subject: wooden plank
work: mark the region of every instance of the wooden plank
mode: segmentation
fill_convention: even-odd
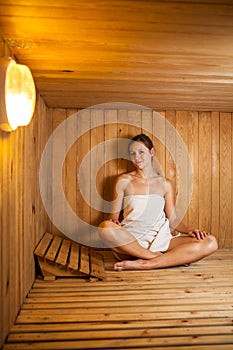
[[[72,242],[71,246],[71,250],[69,260],[68,268],[75,270],[78,270],[79,264],[79,251],[80,247],[78,243]]]
[[[232,240],[231,245],[231,249],[233,249],[233,217],[231,217],[231,226],[232,230],[231,235]],[[232,159],[231,160],[231,166],[233,170],[233,137],[232,137],[231,152]],[[233,209],[233,175],[231,178],[232,182],[231,189],[232,189],[231,194],[231,199],[232,207]],[[233,111],[231,114],[231,122],[232,130],[232,134],[233,136]]]
[[[160,293],[161,299],[158,300],[158,295],[152,295],[142,291],[141,294],[134,294],[134,300],[132,300],[132,295],[121,295],[120,299],[113,294],[104,296],[99,293],[99,295],[93,294],[95,295],[71,297],[69,300],[69,308],[80,308],[80,298],[82,298],[82,305],[84,308],[87,304],[94,308],[97,307],[111,306],[113,307],[117,305],[120,306],[127,306],[130,301],[130,305],[142,305],[147,306],[154,305],[165,305],[170,306],[179,303],[184,299],[184,305],[193,305],[206,304],[206,306],[210,304],[214,304],[218,302],[222,304],[231,303],[232,301],[232,294],[227,293],[227,292],[222,295],[221,296],[221,292],[217,293],[213,293],[213,295],[210,299],[210,293],[205,293],[203,298],[200,293],[187,293],[179,294],[176,296],[172,295],[175,293]],[[22,306],[22,310],[27,310],[44,309],[67,308],[67,304],[65,300],[65,296],[58,295],[56,299],[52,303],[50,297],[38,298],[29,298],[26,303]],[[150,296],[149,300],[145,300],[148,295]],[[227,302],[226,300],[227,294],[229,298]],[[65,294],[65,290],[63,293]]]
[[[45,255],[45,259],[52,261],[54,261],[58,252],[60,245],[62,241],[62,238],[59,236],[54,236],[53,240],[48,250]]]
[[[232,166],[231,162],[232,156],[232,151],[231,147],[232,143],[232,121],[230,113],[220,113],[220,192],[220,216],[219,214],[221,235],[219,238],[220,247],[231,247],[232,237],[232,195],[230,190],[232,185]]]
[[[188,113],[188,125],[187,123],[188,131],[188,142],[187,146],[192,168],[192,174],[188,173],[188,174],[192,180],[192,194],[188,210],[188,223],[189,227],[194,228],[199,228],[199,168],[201,165],[199,162],[199,153],[198,155],[199,146],[198,142],[199,138],[199,119],[198,112],[193,111]]]
[[[160,288],[156,293],[154,288],[147,288],[143,289],[140,285],[138,286],[134,286],[130,289],[126,289],[125,285],[117,287],[116,285],[106,290],[106,287],[98,290],[93,292],[93,297],[98,297],[101,293],[105,293],[106,297],[114,296],[114,291],[116,291],[116,295],[120,298],[121,297],[131,296],[131,298],[133,294],[137,300],[139,295],[143,295],[142,290],[149,296],[154,294],[158,295],[163,294],[167,295],[169,297],[171,294],[176,293],[181,296],[185,297],[187,293],[199,293],[206,293],[207,289],[203,287],[196,290],[189,284],[186,290],[184,286],[182,291],[178,290],[180,289],[169,287],[168,289],[164,288]],[[29,297],[37,298],[58,297],[62,302],[62,296],[64,299],[64,295],[67,294],[71,300],[76,300],[75,297],[83,297],[86,292],[85,288],[80,292],[75,293],[75,288],[72,290],[66,290],[59,295],[59,291],[54,292],[42,292],[34,293],[31,291]],[[232,285],[227,285],[223,282],[223,286],[215,286],[211,285],[211,290],[212,288],[214,294],[221,293],[221,288],[225,287],[224,288],[228,294],[232,291]],[[131,283],[133,284],[133,280]]]
[[[83,229],[82,221],[85,223],[90,223],[91,217],[91,210],[90,203],[91,199],[90,186],[91,162],[89,161],[85,168],[81,166],[84,158],[91,148],[91,110],[89,109],[78,111],[78,125],[79,135],[80,135],[76,142],[77,152],[76,156],[77,166],[77,189],[76,193],[77,209],[76,213],[79,219],[76,230],[77,230],[77,235],[75,235],[76,239],[75,240],[77,243],[89,245],[90,239],[90,230],[88,226],[84,226]],[[79,180],[81,176],[82,181]]]
[[[177,312],[169,311],[160,312],[158,315],[156,312],[143,312],[139,313],[135,312],[131,312],[126,314],[123,310],[121,314],[120,312],[110,313],[106,313],[106,309],[104,314],[97,313],[87,314],[85,312],[81,313],[77,313],[55,314],[57,315],[52,314],[46,315],[46,321],[50,323],[71,322],[76,322],[80,321],[80,317],[82,318],[82,322],[111,322],[122,321],[129,322],[139,320],[144,321],[142,320],[167,319],[177,319],[177,317],[184,319],[193,317],[193,313],[195,313],[195,317],[200,318],[215,317],[233,317],[233,313],[228,310],[210,310],[180,311]],[[19,315],[17,318],[16,323],[21,323],[25,324],[32,323],[43,323],[45,315],[26,315]]]
[[[187,211],[189,204],[189,191],[190,189],[188,185],[189,174],[188,171],[188,164],[189,160],[188,158],[188,154],[183,153],[184,147],[188,147],[188,124],[189,118],[188,111],[176,111],[176,129],[180,136],[184,144],[184,146],[179,142],[176,143],[176,162],[178,171],[177,172],[177,194],[176,203],[179,203],[176,210],[178,215],[178,218],[184,222],[188,227],[188,215]]]
[[[163,318],[164,313],[173,313],[175,314],[196,311],[198,307],[199,312],[223,312],[228,311],[228,316],[232,317],[233,313],[229,309],[229,305],[232,309],[232,303],[230,302],[220,303],[218,304],[214,301],[208,304],[206,303],[198,303],[192,304],[192,303],[181,305],[167,305],[164,303],[160,305],[155,305],[151,303],[145,303],[145,305],[142,301],[135,307],[134,303],[127,305],[111,305],[113,304],[108,305],[108,313],[112,315],[119,314],[124,314],[124,312],[128,314],[132,314],[139,315],[140,313],[157,315],[158,318]],[[98,306],[84,304],[74,309],[70,306],[65,309],[59,308],[49,309],[22,309],[19,314],[22,318],[28,316],[36,318],[37,317],[45,314],[49,317],[54,317],[57,315],[66,315],[70,314],[74,316],[77,315],[84,314],[87,316],[93,316],[94,317],[100,313],[103,314],[106,312],[106,306]]]
[[[95,344],[96,341],[88,342],[89,343],[73,342],[69,343],[69,347],[67,347],[66,342],[60,343],[61,342],[49,343],[43,343],[43,347],[36,344],[35,349],[59,349],[59,344],[61,345],[61,349],[64,349],[64,347],[69,350],[70,349],[77,349],[77,347],[80,349],[96,349]],[[106,347],[108,349],[118,349],[123,346],[129,346],[133,350],[139,350],[146,347],[146,349],[151,350],[155,350],[155,344],[152,343],[152,347],[148,347],[148,343],[151,343],[149,338],[148,341],[143,344],[140,340],[140,344],[132,346],[132,342],[127,341],[127,342],[123,344],[118,341],[117,344],[114,340],[114,346],[116,343],[116,347],[112,347],[112,342],[105,342],[105,346],[101,341],[101,349]],[[5,345],[4,349],[9,349],[7,350],[14,349],[18,349],[24,350],[31,349],[30,347],[31,345],[23,343],[24,344],[17,344],[17,347],[15,347],[15,344],[9,344]],[[187,345],[183,346],[179,345],[165,346],[165,350],[187,350]],[[189,350],[206,350],[206,345],[189,345]],[[221,344],[221,350],[232,350],[232,344]],[[208,350],[219,350],[219,345],[212,344],[208,344]],[[156,344],[156,350],[164,350],[164,345],[160,345]]]
[[[91,160],[90,169],[90,207],[91,205],[90,221],[91,225],[97,227],[100,222],[104,220],[104,212],[103,195],[105,183],[106,179],[105,178],[104,163],[105,165],[104,156],[104,152],[100,151],[96,153],[92,151],[90,156]],[[100,109],[94,110],[94,108],[91,112],[91,135],[90,140],[91,144],[90,146],[91,150],[95,149],[95,147],[102,146],[104,151],[104,120],[104,110]],[[96,231],[92,230],[91,239],[91,247],[98,246],[98,236],[94,235]]]
[[[105,312],[102,310],[108,308],[108,311],[113,314],[115,313],[126,312],[133,313],[133,309],[137,308],[137,312],[157,312],[159,317],[160,313],[173,311],[176,312],[183,311],[196,310],[197,308],[201,311],[210,310],[225,310],[229,309],[229,306],[232,307],[232,301],[227,302],[225,301],[219,300],[219,304],[216,308],[217,301],[217,297],[209,302],[205,300],[199,302],[195,297],[195,303],[190,299],[184,304],[184,308],[182,309],[181,305],[181,300],[178,299],[176,300],[173,299],[173,303],[180,304],[175,306],[170,303],[167,306],[165,301],[161,299],[161,306],[155,301],[144,301],[140,299],[133,302],[132,298],[118,303],[116,299],[112,301],[106,301],[105,305],[103,301],[99,302],[90,300],[83,303],[83,305],[79,302],[67,304],[63,303],[63,307],[60,307],[58,303],[53,303],[53,305],[41,304],[36,308],[34,303],[31,308],[29,304],[27,304],[28,308],[22,308],[20,315],[22,316],[28,315],[32,316],[41,315],[46,312],[47,315],[66,314],[69,312],[73,314],[80,314],[82,313],[95,314],[99,312]],[[128,306],[130,301],[130,307]]]
[[[80,260],[79,271],[88,275],[89,275],[90,271],[89,252],[89,248],[84,246],[80,246]]]
[[[233,328],[232,326],[227,326],[223,326],[205,327],[182,327],[171,330],[170,328],[164,329],[156,329],[150,326],[133,329],[127,328],[129,329],[112,330],[108,332],[105,330],[98,330],[74,331],[65,333],[61,332],[39,333],[40,332],[35,333],[11,334],[8,339],[8,343],[22,342],[57,341],[62,340],[60,341],[68,340],[66,341],[74,340],[101,339],[134,338],[153,337],[157,336],[162,337],[169,337],[173,335],[180,336],[196,336],[222,334],[228,335],[232,334]]]
[[[153,135],[155,135],[154,139],[153,137],[153,142],[155,150],[155,156],[157,160],[158,166],[159,172],[160,170],[161,175],[165,175],[165,157],[166,149],[165,144],[166,140],[165,127],[165,120],[166,122],[165,116],[165,112],[163,111],[158,111],[160,112],[153,111]]]
[[[92,249],[90,249],[90,275],[97,277],[101,279],[105,278],[106,276],[105,270],[103,262],[103,259],[101,255]]]
[[[105,212],[104,218],[107,218],[112,209],[110,204],[113,199],[113,191],[115,182],[118,172],[117,168],[118,164],[117,157],[118,159],[118,142],[117,138],[118,134],[118,125],[117,127],[118,119],[118,109],[107,109],[104,111],[105,129],[104,127],[105,137],[105,141],[109,141],[111,146],[106,146],[103,157],[104,169],[104,175],[105,179],[103,191],[103,198],[105,199],[104,208],[104,214]]]
[[[1,178],[1,240],[1,287],[2,291],[1,310],[1,325],[2,341],[4,341],[6,337],[12,323],[11,320],[11,314],[10,305],[11,301],[10,294],[11,290],[9,282],[10,266],[9,243],[9,232],[11,236],[12,234],[9,223],[10,217],[10,203],[15,199],[11,197],[10,192],[10,183],[11,175],[10,170],[11,166],[10,162],[11,162],[9,155],[11,146],[10,138],[3,138],[2,131],[1,132],[1,170],[0,174]]]
[[[210,232],[210,224],[211,202],[211,116],[209,112],[203,112],[199,114],[199,228],[208,232]]]
[[[128,125],[128,114],[127,110],[123,109],[119,109],[121,110],[118,110],[118,132],[117,137],[119,138],[123,138],[127,139],[129,138]],[[129,164],[128,155],[128,150],[125,150],[124,144],[120,142],[118,142],[118,162],[117,167],[118,171],[117,175],[127,172],[128,162]]]
[[[211,112],[212,126],[212,172],[211,176],[212,182],[212,194],[211,213],[211,233],[217,238],[218,242],[221,235],[220,228],[220,195],[219,191],[220,185],[220,116],[218,112]]]
[[[141,117],[142,111],[140,110],[135,109],[133,110],[129,110],[127,111],[128,117],[128,138],[131,139],[138,134],[141,134],[142,131],[141,126]],[[127,170],[128,172],[134,170],[135,170],[135,166],[133,165],[131,161],[127,163]],[[136,105],[135,108],[137,108]]]
[[[49,245],[53,238],[53,235],[50,233],[46,232],[43,237],[38,244],[34,251],[34,254],[41,257],[44,257],[45,253],[47,250]]]
[[[52,195],[52,219],[51,217],[52,225],[52,233],[57,235],[64,234],[60,230],[62,229],[64,232],[65,222],[65,215],[64,202],[60,196],[60,185],[57,181],[53,180],[56,175],[56,173],[60,166],[60,154],[59,150],[65,149],[66,141],[66,127],[60,129],[59,136],[59,140],[56,138],[52,138],[52,153],[51,157],[52,175],[51,187],[52,187],[51,191]],[[52,121],[51,119],[52,124],[53,132],[57,129],[66,118],[66,109],[62,108],[57,109],[53,109],[52,112]],[[64,184],[65,180],[64,171],[62,174],[62,183]],[[52,223],[59,221],[59,228]]]
[[[221,326],[219,327],[231,326],[231,318],[189,318],[185,320],[182,319],[166,320],[157,319],[157,320],[132,321],[129,323],[123,321],[121,322],[109,322],[105,324],[99,322],[97,323],[84,323],[80,322],[74,323],[60,323],[51,324],[47,323],[39,324],[15,324],[11,330],[11,334],[20,334],[38,332],[48,332],[71,331],[82,331],[99,330],[104,329],[105,331],[110,330],[139,329],[148,327],[161,329],[166,328],[174,328],[174,332],[178,328],[188,327],[194,329],[197,327],[201,327],[204,329],[207,327],[214,327]]]
[[[155,337],[149,337],[132,339],[128,338],[124,339],[107,339],[96,341],[96,339],[92,340],[77,340],[66,342],[68,341],[50,342],[43,342],[43,346],[39,342],[32,345],[36,349],[46,348],[47,349],[102,349],[119,349],[124,345],[125,348],[135,346],[143,348],[149,344],[151,346],[156,346],[164,347],[167,343],[167,337],[153,336]],[[181,344],[188,346],[191,344],[202,345],[204,344],[208,346],[210,345],[223,344],[232,344],[232,335],[217,335],[213,336],[203,335],[191,337],[193,336],[182,337],[170,336],[169,339],[170,346],[173,345],[177,346]],[[6,344],[4,349],[31,349],[31,343],[20,343],[16,344]]]
[[[77,192],[77,154],[78,150],[77,146],[77,142],[74,142],[67,152],[64,163],[63,170],[63,187],[66,198],[70,206],[74,213],[77,213],[77,204],[78,204],[76,196]],[[66,109],[66,115],[65,136],[66,147],[70,143],[70,139],[75,139],[78,133],[78,118],[77,109]],[[76,230],[75,224],[72,219],[71,221],[68,216],[69,216],[65,210],[65,234],[71,236]]]
[[[172,183],[175,195],[176,197],[176,167],[175,160],[172,155],[172,152],[175,152],[176,146],[176,134],[175,130],[176,120],[176,116],[175,111],[166,111],[166,121],[165,128],[166,150],[165,155],[166,159],[165,170],[165,175]]]
[[[58,255],[56,259],[56,263],[65,266],[68,262],[68,256],[71,243],[71,241],[66,239],[63,239]]]

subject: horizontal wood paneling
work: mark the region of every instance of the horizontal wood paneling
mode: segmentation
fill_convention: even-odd
[[[93,0],[89,3],[85,0],[60,0],[55,3],[50,1],[1,0],[0,9],[0,35],[7,43],[20,62],[27,64],[32,70],[38,89],[48,106],[59,108],[85,108],[100,103],[116,101],[125,101],[145,105],[155,109],[166,109],[232,111],[232,98],[233,82],[232,78],[233,64],[232,28],[233,16],[232,0],[217,1],[205,0],[198,1],[186,0],[182,1],[176,0],[157,1],[145,0]]]
[[[59,279],[55,281],[44,281],[37,279],[32,288],[20,311],[15,323],[11,330],[3,350],[28,349],[129,349],[140,350],[145,349],[152,350],[157,349],[162,350],[231,350],[233,345],[232,322],[233,312],[232,308],[233,296],[232,290],[233,284],[232,251],[226,250],[220,250],[211,256],[198,262],[191,264],[188,268],[183,266],[170,269],[161,269],[154,271],[113,271],[114,258],[112,253],[108,251],[102,252],[106,267],[106,278],[101,281],[89,281],[81,279]]]
[[[72,157],[68,156],[65,161],[66,176],[63,174],[63,186],[70,205],[81,219],[95,226],[107,215],[91,207],[96,199],[93,190],[97,185],[99,195],[106,200],[111,199],[114,180],[118,174],[131,170],[132,166],[128,160],[122,158],[117,150],[106,148],[104,152],[90,158],[90,173],[85,173],[85,190],[89,206],[81,195],[78,181],[74,181],[77,177],[82,160],[89,150],[93,150],[94,146],[108,140],[122,137],[129,138],[143,131],[153,138],[158,162],[158,169],[172,180],[177,196],[179,187],[183,185],[182,192],[187,193],[191,190],[189,184],[184,185],[179,183],[180,177],[177,171],[175,162],[165,144],[155,137],[156,133],[177,151],[177,162],[184,162],[184,159],[180,159],[180,151],[176,141],[175,133],[172,133],[166,122],[170,123],[175,127],[175,131],[180,134],[187,148],[192,165],[192,197],[184,219],[187,225],[198,227],[211,233],[217,237],[220,248],[232,248],[232,209],[233,205],[232,192],[232,137],[233,117],[231,113],[204,112],[192,111],[160,111],[165,117],[163,121],[158,122],[155,118],[155,112],[136,110],[94,110],[85,112],[85,116],[77,119],[81,130],[83,123],[90,123],[91,130],[75,142],[69,153],[74,152]],[[52,109],[52,117],[55,120],[60,117],[60,122],[67,117],[66,110]],[[93,173],[96,162],[102,165],[98,173]],[[188,175],[188,167],[184,166],[183,171]],[[112,153],[112,159],[110,162],[106,157]],[[101,121],[101,126],[95,127],[97,122]],[[113,124],[107,124],[110,120]]]

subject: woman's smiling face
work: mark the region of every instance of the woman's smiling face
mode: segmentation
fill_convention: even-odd
[[[141,169],[145,167],[146,166],[151,165],[151,161],[153,154],[153,150],[154,149],[150,150],[143,144],[145,143],[138,141],[140,142],[134,141],[130,146],[129,150],[130,158],[133,163],[137,168]]]

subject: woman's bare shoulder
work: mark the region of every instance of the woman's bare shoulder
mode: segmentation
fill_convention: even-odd
[[[119,175],[117,179],[118,181],[125,180],[131,181],[133,176],[135,176],[135,171],[131,171],[133,172],[122,173],[124,174]]]
[[[133,173],[135,172],[127,172],[129,173],[124,173],[118,176],[117,178],[116,185],[119,186],[126,188],[126,186],[132,181]]]

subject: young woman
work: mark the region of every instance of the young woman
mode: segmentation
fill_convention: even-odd
[[[114,270],[135,269],[151,269],[168,267],[187,264],[196,261],[213,253],[218,247],[215,237],[204,231],[194,228],[188,228],[181,222],[174,228],[180,233],[174,237],[171,233],[171,222],[174,218],[174,211],[175,209],[173,189],[170,181],[159,175],[153,169],[152,162],[154,155],[154,148],[151,139],[143,133],[134,137],[129,145],[130,158],[137,169],[133,171],[119,176],[116,183],[114,194],[113,209],[108,220],[103,221],[99,226],[99,230],[101,237],[112,250],[119,261],[114,266]],[[123,220],[119,222],[119,215],[123,206]],[[179,234],[184,232],[186,235]]]

